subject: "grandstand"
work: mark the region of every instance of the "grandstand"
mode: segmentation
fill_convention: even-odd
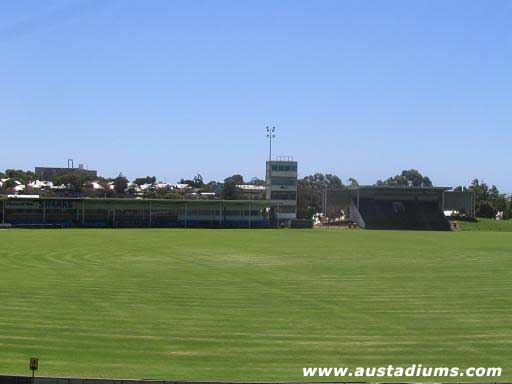
[[[289,207],[280,200],[181,200],[159,199],[131,199],[125,198],[111,199],[89,198],[45,198],[24,196],[0,197],[1,207],[1,223],[25,227],[92,227],[105,228],[154,227],[251,228],[268,228],[277,227],[290,220],[280,218],[280,213]],[[350,220],[358,224],[360,228],[375,229],[449,230],[450,226],[442,210],[454,210],[465,213],[468,218],[474,216],[474,194],[469,192],[450,192],[449,188],[435,187],[359,186],[347,189],[332,191],[326,191],[324,199],[324,213],[329,217],[336,217],[342,211],[349,214]]]
[[[142,199],[102,199],[80,198],[23,198],[17,197],[1,198],[2,222],[17,226],[36,227],[54,226],[59,227],[108,227],[112,228],[135,227],[190,227],[217,228],[265,228],[278,226],[279,203],[263,200],[196,200]]]
[[[437,187],[403,187],[381,186],[363,186],[350,189],[352,196],[350,210],[350,217],[361,227],[369,229],[398,229],[421,230],[450,230],[450,225],[443,212],[443,193],[451,188]]]
[[[361,228],[374,229],[442,230],[450,230],[449,221],[445,218],[443,211],[448,209],[468,212],[469,216],[474,215],[474,194],[467,192],[453,192],[447,187],[418,187],[396,186],[371,186],[352,187],[344,190],[326,191],[324,199],[324,212],[329,218],[342,211],[349,214],[350,220],[358,224]]]

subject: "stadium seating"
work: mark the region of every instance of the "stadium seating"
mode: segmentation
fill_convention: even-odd
[[[366,225],[366,229],[397,229],[420,230],[450,230],[450,226],[439,206],[437,202],[412,200],[393,201],[387,200],[360,199],[359,204],[359,211]]]

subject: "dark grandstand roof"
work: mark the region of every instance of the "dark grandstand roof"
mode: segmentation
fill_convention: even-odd
[[[393,190],[414,191],[444,191],[451,190],[451,187],[424,187],[400,186],[378,185],[362,185],[360,186],[350,186],[349,189],[357,191],[358,190]]]
[[[139,203],[148,202],[158,202],[180,204],[205,205],[219,205],[221,204],[234,205],[238,204],[243,205],[266,206],[274,204],[278,204],[282,201],[270,200],[262,200],[258,199],[250,200],[232,200],[210,199],[202,199],[198,200],[188,199],[148,199],[126,198],[94,198],[86,197],[82,198],[62,197],[9,197],[5,195],[0,195],[0,200],[32,201],[47,200],[47,201],[56,200],[63,201],[61,200],[78,201],[103,202]]]

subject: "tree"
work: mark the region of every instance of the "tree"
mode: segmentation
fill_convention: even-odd
[[[244,180],[242,175],[238,174],[235,174],[229,177],[235,184],[236,185],[240,185],[245,184]]]
[[[495,218],[496,216],[496,211],[492,205],[487,201],[483,201],[478,204],[476,211],[476,216],[478,217],[491,218]]]
[[[114,190],[119,194],[124,194],[128,186],[128,179],[121,174],[120,173],[118,177],[114,179]]]
[[[473,192],[475,197],[475,213],[477,217],[495,218],[498,211],[504,212],[504,219],[509,219],[511,216],[511,204],[507,199],[506,195],[500,192],[494,184],[490,187],[482,180],[475,178],[468,187],[464,186],[459,186],[453,189],[454,191],[463,192]]]
[[[65,175],[61,177],[61,183],[66,185],[69,186],[72,191],[77,192],[81,192],[83,188],[83,183],[81,175],[77,173],[73,172]]]
[[[170,199],[179,200],[183,199],[183,196],[177,193],[172,191],[168,191],[159,189],[160,190],[152,190],[154,191],[146,190],[144,192],[144,198],[159,199]]]
[[[315,174],[307,176],[302,179],[298,180],[297,191],[298,195],[297,204],[297,214],[298,218],[311,218],[316,213],[322,212],[323,206],[323,195],[325,190],[340,190],[346,188],[343,184],[341,179],[337,175],[316,173]]]
[[[194,188],[203,188],[205,184],[204,183],[203,177],[199,174],[195,174],[197,175],[191,180],[189,179],[185,179],[181,178],[180,183],[189,185]]]
[[[203,188],[204,186],[204,182],[203,178],[200,174],[196,174],[196,175],[193,180],[193,186],[197,188]]]
[[[156,177],[154,176],[147,176],[142,178],[137,178],[132,182],[135,184],[139,186],[146,184],[154,184],[156,181]]]
[[[116,191],[112,190],[111,186],[108,181],[104,179],[105,180],[100,180],[97,182],[101,185],[102,189],[100,192],[104,195],[102,196],[108,198],[114,197]]]
[[[265,186],[265,184],[266,184],[264,180],[260,179],[257,177],[253,177],[250,182],[251,185],[261,186]]]
[[[322,191],[326,189],[340,189],[344,187],[342,180],[337,175],[316,173],[305,177],[301,180],[298,180],[305,186],[312,189],[316,190],[320,190]]]
[[[93,180],[93,177],[79,170],[76,170],[52,177],[52,182],[56,185],[62,185],[62,184],[66,185],[69,190],[76,193],[80,193],[84,191],[85,184]]]
[[[11,178],[23,184],[26,184],[36,179],[36,177],[34,173],[30,171],[17,170],[13,169],[8,169],[5,171],[5,175],[7,178]]]
[[[219,191],[219,189],[222,187],[222,183],[220,183],[214,180],[211,181],[204,185],[204,190],[207,192],[211,192],[215,193]]]
[[[232,200],[236,198],[237,190],[237,186],[236,188],[237,183],[233,179],[232,177],[229,177],[224,180],[224,183],[221,192],[221,198],[227,200]]]
[[[476,216],[481,217],[492,218],[496,217],[496,212],[501,211],[505,213],[505,218],[509,218],[509,203],[507,202],[506,195],[499,192],[498,188],[494,184],[491,188],[483,181],[475,178],[465,190],[475,193]]]
[[[360,186],[359,185],[359,184],[355,178],[349,178],[349,186],[354,187]]]
[[[17,186],[16,180],[15,180],[11,178],[7,180],[3,183],[3,188],[6,189],[11,189]]]
[[[408,170],[403,170],[401,174],[391,177],[390,177],[384,181],[380,180],[376,181],[376,185],[400,186],[415,187],[432,187],[432,182],[428,177],[424,176],[418,171],[414,169]]]

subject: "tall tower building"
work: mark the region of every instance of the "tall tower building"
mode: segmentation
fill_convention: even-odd
[[[286,158],[266,162],[266,199],[276,201],[280,204],[277,216],[281,220],[285,220],[296,219],[297,211],[297,162]]]

